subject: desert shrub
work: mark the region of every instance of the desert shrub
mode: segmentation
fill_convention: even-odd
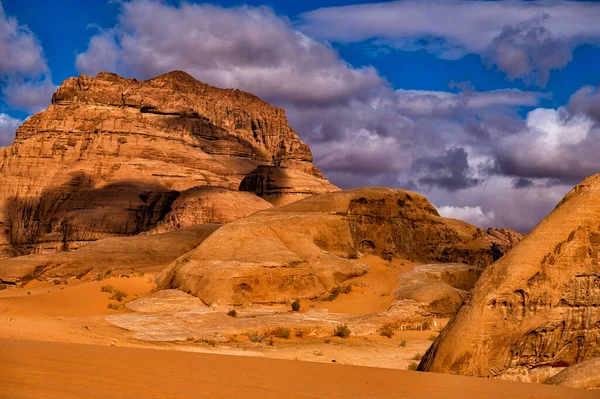
[[[119,309],[119,304],[115,303],[110,303],[106,306],[110,309],[117,310]]]
[[[291,303],[291,307],[294,312],[296,312],[300,310],[301,305],[299,300],[296,300]]]
[[[123,300],[124,299],[128,297],[128,295],[127,293],[117,289],[113,291],[113,295],[109,299],[116,300],[119,302],[122,302]]]
[[[301,329],[300,329],[296,331],[295,334],[296,337],[301,338],[304,336],[304,331]]]
[[[433,341],[437,338],[437,334],[431,334],[428,338],[428,340]]]
[[[423,358],[423,354],[421,353],[416,353],[412,358],[412,360],[421,360]]]
[[[216,341],[214,340],[206,339],[202,339],[201,342],[206,344],[212,347],[215,347],[216,345]]]
[[[406,339],[402,339],[399,345],[399,346],[404,347],[406,347],[407,343]]]
[[[3,283],[0,283],[0,291],[5,290],[7,287],[7,285]]]
[[[340,324],[335,327],[333,335],[335,336],[343,338],[347,338],[351,333],[351,331],[346,324]]]
[[[227,312],[227,314],[228,316],[233,317],[235,318],[238,315],[236,310],[234,309],[232,309]]]
[[[388,338],[392,338],[395,332],[393,326],[389,324],[386,324],[379,328],[379,334]]]
[[[353,260],[358,259],[358,255],[357,252],[351,252],[348,257]]]
[[[261,334],[255,333],[251,333],[250,335],[249,333],[249,338],[250,342],[262,342],[265,338],[265,336]]]
[[[382,253],[382,258],[387,261],[390,262],[393,260],[393,254],[391,253],[384,253],[383,255]]]
[[[58,279],[54,279],[56,280],[53,280],[53,284],[55,285],[59,285],[63,282],[62,281]]]
[[[347,286],[343,286],[339,287],[339,292],[343,294],[347,294],[351,292],[352,290],[352,286],[350,285],[345,285]]]
[[[413,371],[417,371],[418,364],[415,362],[411,362],[407,367],[408,370]]]
[[[335,287],[330,291],[328,296],[323,299],[326,301],[331,301],[335,300],[338,296],[340,292],[339,291],[339,287]]]
[[[281,327],[277,327],[274,331],[273,329],[272,335],[273,335],[276,337],[284,339],[288,339],[290,338],[291,330],[288,328]]]
[[[27,295],[31,295],[31,292],[27,292]]]
[[[103,285],[101,288],[101,292],[104,292],[113,293],[114,289],[115,288],[111,285]]]

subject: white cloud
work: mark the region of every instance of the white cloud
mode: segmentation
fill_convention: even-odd
[[[42,47],[34,34],[25,26],[19,24],[16,18],[7,16],[0,2],[0,85],[5,101],[12,106],[34,112],[49,104],[54,87],[52,84],[49,69],[45,60]]]
[[[183,69],[204,82],[222,87],[235,87],[254,93],[271,101],[320,102],[343,102],[349,97],[366,95],[384,82],[373,67],[354,68],[342,60],[334,50],[293,29],[289,21],[265,7],[258,8],[243,6],[231,8],[183,3],[178,7],[151,0],[135,0],[123,4],[118,25],[92,38],[86,52],[77,55],[76,65],[81,72],[92,75],[104,69],[115,69],[122,73],[147,78],[176,69]]]
[[[442,206],[437,208],[441,216],[447,218],[462,220],[478,226],[488,228],[495,219],[495,215],[493,211],[487,212],[487,213],[482,210],[480,206],[471,207],[471,206],[458,207],[454,206]]]
[[[0,112],[0,148],[11,144],[14,138],[17,128],[21,125],[22,121],[18,119],[10,117],[9,115]]]
[[[585,43],[600,43],[600,5],[591,2],[549,1],[476,1],[456,0],[427,2],[412,0],[323,8],[303,14],[299,23],[300,29],[314,37],[339,42],[357,42],[374,39],[376,43],[405,50],[423,50],[436,54],[441,58],[456,59],[470,53],[481,54],[488,63],[506,72],[510,79],[521,78],[545,85],[552,69],[561,68],[571,60],[572,51],[577,45]]]

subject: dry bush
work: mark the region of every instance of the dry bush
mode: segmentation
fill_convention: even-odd
[[[234,309],[232,309],[227,312],[228,317],[229,316],[235,318],[238,316],[237,311]]]
[[[408,370],[413,371],[417,371],[418,364],[414,362],[411,362],[407,367]]]
[[[291,330],[288,328],[280,327],[278,327],[272,331],[271,335],[275,336],[275,337],[284,339],[288,339],[290,338]]]
[[[406,347],[407,343],[406,339],[402,339],[402,340],[399,345],[400,346],[402,347]]]
[[[350,336],[351,332],[351,331],[346,324],[338,324],[334,330],[333,336],[341,337],[342,338],[346,338]]]
[[[428,338],[428,340],[433,341],[437,338],[438,335],[436,334],[431,334]]]
[[[395,332],[393,326],[390,324],[386,324],[379,328],[379,334],[388,338],[392,338]]]
[[[421,353],[416,353],[412,358],[412,360],[420,360],[422,359],[424,355]]]
[[[115,303],[110,303],[106,306],[110,309],[117,310],[119,309],[119,304]]]
[[[301,305],[299,300],[297,299],[291,303],[291,307],[294,312],[296,312],[300,310]]]
[[[101,288],[101,292],[105,292],[112,293],[114,292],[114,287],[111,285],[103,285]]]
[[[128,294],[125,292],[117,289],[113,291],[113,294],[109,299],[115,300],[119,302],[120,302],[124,301],[122,300],[128,297]]]

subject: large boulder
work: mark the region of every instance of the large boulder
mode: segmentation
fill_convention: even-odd
[[[498,254],[485,230],[461,223],[460,229],[454,228],[458,221],[448,221],[440,217],[437,211],[423,196],[406,191],[383,188],[365,188],[312,196],[282,207],[263,211],[224,226],[194,250],[177,260],[156,277],[158,289],[177,288],[196,295],[206,304],[269,303],[319,295],[348,279],[366,273],[368,268],[357,260],[361,253],[371,253],[383,256],[393,256],[425,262],[451,261],[472,263],[482,267],[491,263]]]
[[[566,387],[588,389],[600,389],[600,357],[598,357],[567,367],[559,373],[544,381],[544,384],[566,386]]]
[[[295,190],[293,181],[288,182],[290,191],[303,191],[295,197],[312,194],[306,183],[312,181],[319,193],[336,190],[312,163],[311,150],[299,138],[288,124],[284,110],[270,105],[251,94],[231,89],[224,90],[207,85],[179,70],[145,81],[127,79],[108,73],[100,73],[96,78],[82,76],[65,80],[55,93],[49,108],[27,119],[18,130],[13,144],[0,150],[0,257],[69,250],[101,238],[133,235],[155,228],[171,210],[179,196],[198,186],[224,187],[237,191],[242,179],[261,165],[287,171],[303,183],[303,190]],[[225,222],[256,209],[256,203],[248,202],[240,195],[240,204],[248,203],[251,208],[213,221]]]
[[[600,174],[588,178],[574,188],[536,228],[505,256],[484,271],[467,301],[433,344],[419,365],[419,370],[531,381],[542,381],[569,366],[600,356]]]

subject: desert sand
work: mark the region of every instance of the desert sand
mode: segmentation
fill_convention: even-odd
[[[314,337],[275,339],[273,346],[250,342],[240,337],[239,341],[213,344],[186,342],[152,342],[134,339],[131,332],[116,327],[105,320],[107,316],[131,313],[123,304],[116,310],[108,308],[110,293],[101,292],[101,286],[109,285],[128,293],[127,301],[148,295],[154,287],[153,278],[164,266],[137,270],[133,275],[127,270],[111,272],[111,276],[100,281],[74,279],[65,284],[31,281],[22,288],[10,287],[0,292],[0,355],[3,360],[0,366],[0,390],[6,398],[86,398],[131,397],[158,398],[226,398],[387,397],[410,398],[505,398],[591,398],[597,395],[594,391],[405,371],[415,354],[424,352],[431,342],[428,338],[435,330],[397,332],[391,339],[375,335],[345,339]],[[331,311],[364,313],[369,310],[385,310],[392,302],[395,283],[401,274],[413,269],[414,264],[406,260],[394,260],[392,265],[375,256],[367,256],[364,260],[371,268],[371,272],[356,279],[364,284],[330,302],[315,302],[314,309],[327,308]],[[408,341],[405,347],[399,346],[402,340]]]

